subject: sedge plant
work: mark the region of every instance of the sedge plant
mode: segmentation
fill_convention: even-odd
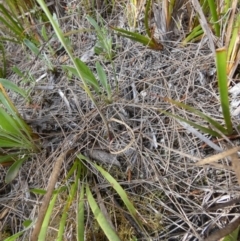
[[[4,88],[12,90],[20,94],[25,98],[27,98],[27,94],[16,85],[5,79],[0,79],[0,114],[1,118],[0,131],[0,145],[1,149],[0,154],[0,164],[7,166],[12,165],[9,169],[5,178],[5,182],[8,183],[12,181],[16,176],[24,161],[28,159],[31,154],[39,151],[39,146],[37,142],[37,136],[33,132],[31,128],[25,122],[21,117],[16,108],[8,96]]]
[[[212,128],[203,126],[195,122],[185,119],[181,117],[162,110],[160,111],[167,115],[175,118],[182,122],[184,122],[201,131],[206,134],[217,137],[221,137],[222,135],[229,136],[234,133],[231,116],[228,95],[228,90],[227,67],[227,53],[226,48],[216,49],[216,60],[217,74],[218,84],[220,99],[220,104],[222,108],[222,112],[224,121],[224,124],[219,123],[209,116],[197,110],[193,107],[187,105],[183,103],[173,100],[169,98],[164,98],[164,100],[176,106],[186,110],[192,113],[201,118],[211,126],[214,128]]]
[[[147,0],[147,1],[144,18],[144,22],[145,30],[147,34],[147,36],[143,35],[133,31],[129,31],[121,28],[117,28],[113,26],[112,25],[112,29],[116,31],[118,35],[128,38],[136,42],[138,42],[150,48],[151,49],[157,50],[161,50],[163,49],[163,45],[156,40],[155,39],[150,30],[149,23],[149,17],[151,6],[151,0]]]
[[[106,118],[103,114],[93,95],[92,91],[90,90],[90,86],[94,88],[94,90],[98,93],[100,93],[100,86],[98,82],[91,71],[87,66],[85,63],[84,63],[78,58],[73,56],[72,50],[69,46],[69,45],[65,38],[63,33],[58,24],[54,19],[51,14],[48,8],[43,0],[37,0],[37,1],[42,8],[49,20],[52,26],[57,37],[62,45],[66,51],[73,64],[73,67],[69,66],[68,69],[70,71],[80,79],[81,79],[81,83],[78,84],[84,89],[84,90],[87,94],[96,107],[104,123],[106,128],[109,135],[110,137],[110,131],[108,125],[107,119]]]
[[[114,189],[121,199],[129,214],[140,230],[144,233],[146,233],[141,221],[133,204],[128,197],[127,194],[114,177],[113,177],[101,167],[95,164],[82,154],[78,154],[66,176],[63,182],[63,186],[54,191],[38,236],[38,240],[42,241],[46,240],[48,234],[50,223],[54,218],[54,208],[57,208],[57,197],[62,194],[61,201],[64,197],[64,204],[62,210],[60,210],[61,216],[60,220],[57,222],[58,228],[52,235],[57,239],[54,240],[60,241],[64,240],[64,236],[69,218],[74,218],[70,212],[70,208],[77,208],[75,217],[77,226],[76,227],[76,235],[78,241],[84,241],[86,237],[86,233],[89,232],[86,217],[86,215],[89,215],[88,211],[85,207],[89,206],[93,216],[96,221],[96,225],[98,225],[109,241],[120,241],[121,237],[120,236],[111,223],[110,213],[108,216],[106,209],[104,211],[100,204],[93,191],[92,184],[88,180],[87,176],[89,172],[86,166],[89,164],[95,168]],[[36,195],[42,195],[46,193],[46,191],[41,189],[33,189],[29,190]],[[26,229],[8,238],[8,241],[13,240],[22,235],[27,229]],[[130,238],[135,241],[135,235]]]

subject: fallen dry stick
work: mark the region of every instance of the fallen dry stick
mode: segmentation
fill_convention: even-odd
[[[239,216],[236,220],[229,224],[225,227],[212,233],[209,237],[204,240],[205,241],[214,241],[219,240],[229,234],[233,232],[240,224],[240,218]]]
[[[228,156],[230,156],[235,153],[239,151],[240,150],[240,146],[236,147],[235,147],[231,149],[230,149],[218,154],[211,156],[207,158],[203,159],[196,163],[197,166],[208,164],[219,160]]]

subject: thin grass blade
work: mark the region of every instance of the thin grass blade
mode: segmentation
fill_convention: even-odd
[[[84,183],[81,187],[81,191],[80,192],[78,208],[77,217],[77,241],[84,241],[84,229],[85,225],[84,224],[84,198],[85,186]]]
[[[1,78],[0,79],[0,83],[7,89],[14,91],[19,94],[26,99],[28,98],[27,92],[20,88],[15,84],[7,79]]]
[[[42,224],[40,232],[38,237],[38,241],[45,241],[46,239],[47,232],[51,216],[55,203],[57,199],[58,193],[54,193],[56,194],[53,194],[52,200],[50,201],[46,214],[44,218],[43,224]]]
[[[137,215],[137,212],[134,206],[130,200],[129,199],[125,191],[115,179],[107,172],[104,169],[97,165],[93,163],[87,158],[81,154],[80,155],[79,153],[78,158],[86,161],[90,163],[95,166],[95,167],[112,186],[121,198],[124,203],[126,206],[130,214],[137,224],[141,230],[145,233],[145,231],[140,220]]]
[[[213,22],[213,24],[215,31],[216,36],[218,36],[219,38],[220,34],[220,25],[218,21],[219,20],[218,18],[217,7],[214,0],[208,0],[208,3],[210,10]]]
[[[107,93],[108,97],[108,99],[111,99],[111,89],[109,83],[108,83],[106,74],[103,68],[98,61],[96,64],[96,68],[100,83],[101,83],[104,89]]]
[[[105,234],[107,236],[108,240],[113,241],[120,241],[119,237],[118,236],[107,221],[105,217],[101,211],[94,198],[93,197],[93,196],[88,185],[86,185],[86,194],[88,201],[89,204],[93,213],[93,214],[99,225]]]
[[[169,98],[164,98],[164,100],[177,106],[189,111],[189,112],[193,113],[202,118],[212,125],[218,130],[224,134],[226,134],[228,133],[226,128],[225,128],[219,123],[208,116],[204,114],[200,111],[199,111],[192,107],[180,102],[173,100]],[[216,135],[219,136],[219,135],[220,134]],[[215,133],[217,132],[212,132]]]
[[[176,119],[186,123],[194,127],[199,130],[200,130],[204,133],[209,134],[209,135],[217,137],[221,137],[219,133],[209,128],[204,127],[201,125],[196,124],[196,123],[185,119],[181,117],[170,113],[166,111],[162,110],[159,109],[159,111],[163,113],[168,116],[172,117]]]
[[[224,118],[226,127],[227,129],[227,134],[232,134],[233,130],[230,112],[230,109],[228,95],[228,89],[227,70],[227,55],[226,50],[225,48],[221,48],[216,50],[216,65],[217,69],[218,85],[220,96],[221,105]]]

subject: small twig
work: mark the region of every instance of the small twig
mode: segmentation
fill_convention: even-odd
[[[68,151],[64,151],[64,152],[60,154],[60,155],[57,159],[50,178],[46,194],[45,195],[42,202],[42,206],[40,208],[36,224],[35,223],[35,227],[31,235],[30,241],[36,241],[38,240],[38,236],[41,229],[42,224],[47,210],[55,187],[62,164],[66,155]]]
[[[219,240],[229,234],[233,232],[240,224],[240,218],[239,216],[236,220],[231,223],[230,223],[225,227],[214,232],[207,238],[203,241],[214,241]]]

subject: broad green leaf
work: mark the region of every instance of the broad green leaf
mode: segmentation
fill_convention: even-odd
[[[220,96],[221,105],[227,131],[229,135],[232,134],[233,131],[231,118],[230,111],[229,101],[228,96],[228,89],[227,70],[227,55],[226,50],[225,48],[221,48],[216,50],[216,62],[218,81],[218,85]]]
[[[30,40],[26,39],[24,39],[24,44],[37,56],[41,57],[39,48],[32,42]]]
[[[8,170],[5,178],[5,181],[7,184],[11,182],[17,175],[23,163],[27,158],[28,157],[24,157],[15,162],[14,163]]]
[[[80,72],[81,72],[81,76],[83,79],[83,81],[87,83],[93,87],[95,91],[99,94],[100,92],[100,88],[98,82],[95,77],[94,75],[87,65],[78,58],[75,59],[76,65],[77,65]]]
[[[89,204],[94,216],[98,223],[101,228],[107,237],[109,241],[120,241],[119,237],[118,236],[115,231],[112,228],[98,206],[97,203],[93,197],[88,185],[86,185],[86,194],[88,201]]]

